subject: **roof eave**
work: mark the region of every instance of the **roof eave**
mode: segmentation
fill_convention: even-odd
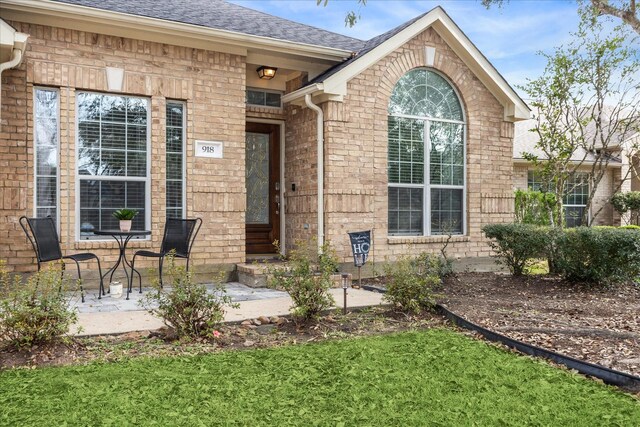
[[[424,16],[370,51],[361,56],[341,70],[330,76],[324,82],[324,91],[333,96],[346,96],[346,83],[402,45],[430,27],[434,28],[445,40],[454,51],[477,76],[489,90],[504,107],[504,120],[512,122],[529,119],[531,114],[530,108],[517,94],[506,81],[451,19],[441,7],[436,7]],[[292,101],[303,92],[299,91],[292,93],[288,99]]]
[[[68,28],[127,37],[135,37],[163,43],[181,45],[179,38],[193,39],[215,44],[216,51],[220,44],[236,50],[230,53],[245,54],[249,48],[266,49],[283,53],[332,61],[342,61],[353,53],[349,50],[306,44],[189,24],[136,15],[56,2],[29,0],[3,0],[2,17],[9,20],[52,26],[51,17],[62,19],[57,24]],[[145,32],[150,38],[141,37]]]

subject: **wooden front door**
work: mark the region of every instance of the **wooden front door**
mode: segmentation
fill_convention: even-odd
[[[278,125],[259,123],[246,123],[246,156],[245,160],[246,210],[246,253],[251,254],[265,254],[276,253],[276,247],[272,244],[276,240],[280,240],[280,186],[279,179],[280,175],[279,134],[280,130]]]

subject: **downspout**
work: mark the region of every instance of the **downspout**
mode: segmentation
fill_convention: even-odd
[[[305,103],[307,107],[315,111],[317,115],[317,190],[318,216],[317,233],[318,253],[322,254],[322,247],[324,243],[324,160],[323,156],[324,152],[324,119],[322,109],[311,101],[311,94],[305,94]]]
[[[8,69],[15,67],[19,65],[22,59],[23,54],[21,49],[14,48],[12,52],[12,58],[9,62],[0,63],[0,77],[1,79],[2,72]],[[0,106],[1,104],[1,96],[2,96],[0,87]]]

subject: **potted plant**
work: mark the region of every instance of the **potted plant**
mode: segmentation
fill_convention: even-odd
[[[132,219],[137,215],[138,211],[133,209],[127,209],[126,208],[117,210],[113,213],[114,217],[119,220],[119,224],[121,232],[129,232],[131,229]]]

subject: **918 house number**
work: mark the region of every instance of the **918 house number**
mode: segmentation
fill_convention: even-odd
[[[219,158],[223,158],[223,143],[218,141],[211,141],[195,140],[195,156],[200,157]]]

